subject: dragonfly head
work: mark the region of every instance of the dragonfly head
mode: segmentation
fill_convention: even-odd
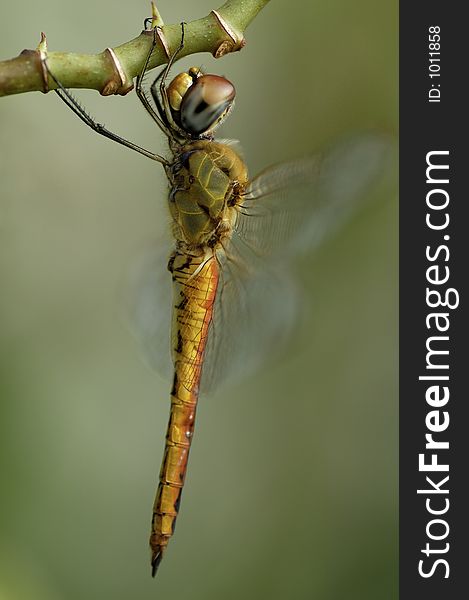
[[[235,95],[235,89],[232,83],[220,76],[202,73],[199,68],[191,67],[188,71],[177,75],[171,82],[167,89],[169,102],[172,115],[176,123],[188,134],[192,137],[198,137],[215,129],[226,117],[233,106]]]

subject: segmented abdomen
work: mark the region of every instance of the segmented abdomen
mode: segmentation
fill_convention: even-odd
[[[218,281],[218,265],[215,257],[191,256],[175,253],[168,264],[173,277],[174,293],[174,304],[172,334],[173,344],[172,351],[175,370],[171,398],[171,408],[164,455],[153,511],[152,530],[150,541],[152,556],[152,570],[154,576],[170,538],[174,531],[186,471],[189,452],[194,426],[197,401],[207,336],[212,316],[214,302]]]

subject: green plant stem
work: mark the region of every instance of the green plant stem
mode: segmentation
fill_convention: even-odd
[[[56,85],[50,77],[45,81],[43,65],[43,58],[47,55],[47,65],[64,87],[96,89],[104,95],[115,94],[124,94],[130,91],[132,79],[138,75],[150,48],[153,37],[153,31],[143,31],[139,36],[113,49],[125,77],[119,76],[109,52],[105,50],[99,54],[83,54],[64,52],[47,52],[45,44],[45,36],[36,50],[25,50],[17,57],[0,63],[0,96],[35,91],[45,92],[55,89]],[[267,4],[269,0],[228,0],[216,12],[212,11],[208,16],[188,23],[185,27],[185,43],[179,57],[201,52],[210,52],[216,57],[241,49],[245,44],[244,31],[260,10]],[[181,34],[181,24],[162,25],[161,31],[170,52],[174,52],[180,42]],[[150,64],[151,69],[168,61],[167,55],[163,46],[160,42],[155,49]]]

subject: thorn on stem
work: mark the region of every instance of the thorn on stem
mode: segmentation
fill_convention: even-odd
[[[152,28],[159,27],[163,27],[164,23],[162,18],[158,10],[154,1],[152,0],[151,4],[152,12]]]
[[[48,50],[47,45],[47,41],[46,36],[44,32],[41,32],[41,38],[36,50],[43,54],[47,55]]]
[[[47,39],[45,33],[41,31],[41,38],[39,43],[36,49],[37,54],[39,58],[41,70],[41,74],[43,86],[42,92],[47,94],[49,90],[48,69],[47,71],[46,61],[48,52],[47,43]]]

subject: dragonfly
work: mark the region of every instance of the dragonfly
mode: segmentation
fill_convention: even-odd
[[[254,178],[250,178],[238,143],[215,139],[214,132],[233,109],[236,88],[227,78],[192,67],[178,74],[168,83],[169,72],[184,45],[183,25],[180,44],[147,91],[143,85],[152,54],[158,42],[155,27],[152,44],[142,70],[136,80],[136,94],[146,110],[168,140],[169,158],[151,152],[121,137],[94,120],[48,69],[57,86],[56,92],[81,120],[96,132],[161,164],[166,174],[169,186],[168,203],[174,249],[168,255],[161,254],[161,266],[167,264],[166,281],[152,274],[150,284],[144,282],[140,306],[141,336],[150,354],[160,355],[163,342],[169,341],[174,381],[170,393],[171,408],[163,458],[152,516],[150,542],[152,576],[156,573],[175,529],[193,436],[198,399],[201,392],[213,390],[222,380],[237,377],[242,366],[254,369],[267,351],[282,344],[291,328],[296,310],[296,294],[290,277],[291,265],[300,254],[315,247],[355,211],[381,174],[389,147],[388,141],[378,134],[362,134],[337,145],[326,152],[267,168]],[[166,290],[172,287],[172,299],[166,300]],[[170,315],[171,327],[165,324]]]

